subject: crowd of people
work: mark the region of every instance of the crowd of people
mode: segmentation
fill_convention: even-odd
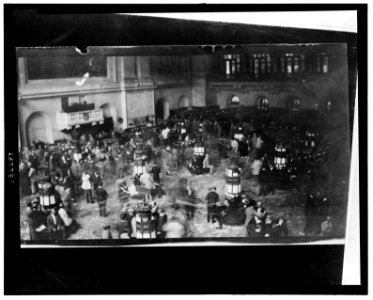
[[[331,234],[333,225],[326,209],[328,201],[320,200],[326,198],[313,184],[316,180],[326,183],[330,180],[330,171],[328,165],[330,149],[334,146],[317,133],[310,137],[309,132],[315,132],[307,128],[301,128],[295,124],[285,124],[271,119],[240,121],[215,120],[211,118],[182,118],[174,116],[166,120],[127,130],[116,127],[110,132],[101,131],[95,132],[74,129],[71,133],[71,139],[60,141],[53,145],[46,143],[34,141],[30,148],[25,147],[20,154],[19,178],[21,198],[27,202],[27,213],[31,240],[39,240],[47,237],[51,240],[66,239],[77,226],[74,216],[74,208],[77,202],[85,201],[89,204],[97,203],[99,210],[99,216],[103,218],[107,217],[106,206],[109,196],[104,187],[120,178],[121,182],[118,187],[118,197],[122,210],[116,228],[119,233],[118,237],[136,238],[136,208],[125,206],[131,197],[139,194],[135,186],[142,186],[147,192],[142,192],[144,200],[151,205],[156,237],[186,237],[188,233],[188,221],[194,218],[198,205],[195,191],[190,182],[177,192],[175,197],[177,201],[173,208],[171,217],[167,216],[165,208],[159,208],[154,200],[165,193],[162,188],[165,178],[184,167],[192,170],[196,166],[193,145],[204,144],[205,150],[201,163],[202,169],[212,175],[222,159],[227,158],[229,152],[238,153],[241,176],[259,184],[260,188],[257,195],[265,195],[279,188],[306,186],[309,190],[305,208],[305,235],[324,235]],[[265,211],[261,203],[247,198],[242,204],[242,209],[245,220],[244,224],[249,236],[288,236],[287,219],[281,214],[275,217]],[[206,198],[207,222],[217,222],[221,225],[221,220],[227,206],[222,204],[215,187],[209,191]],[[40,196],[40,183],[47,181],[53,186],[50,192],[57,199],[52,207],[48,207]],[[274,162],[275,146],[280,144],[286,149],[286,167],[278,169]],[[110,225],[105,225],[103,232],[105,237],[110,238]],[[139,162],[142,168],[141,174],[132,170]],[[128,185],[124,179],[128,175],[132,176],[133,184]],[[242,137],[237,137],[236,132],[242,133]]]

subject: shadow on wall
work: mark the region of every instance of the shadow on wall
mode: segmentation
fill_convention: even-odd
[[[39,111],[31,114],[27,119],[25,127],[26,127],[26,133],[27,143],[30,147],[33,141],[40,141],[52,143],[54,142],[53,136],[53,132],[51,123],[50,119],[46,113]]]
[[[178,106],[177,106],[178,108],[189,107],[191,105],[190,102],[189,98],[184,95],[182,95],[178,100]]]
[[[155,107],[155,114],[156,120],[162,120],[167,119],[167,118],[169,115],[169,105],[170,101],[168,97],[164,96],[157,100]]]
[[[115,123],[118,121],[116,109],[110,104],[106,103],[99,107],[103,109],[104,123],[104,127],[106,131],[110,131],[113,130]]]

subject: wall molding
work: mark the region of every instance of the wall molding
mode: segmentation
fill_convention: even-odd
[[[51,93],[35,94],[19,95],[18,98],[19,101],[26,100],[47,99],[54,98],[59,98],[65,96],[72,96],[87,95],[91,94],[110,93],[114,93],[123,91],[119,88],[108,88],[106,89],[98,89],[81,91],[59,92]],[[124,90],[126,92],[133,92],[145,90],[154,90],[158,88],[158,87],[154,85],[152,86],[135,86],[129,87]]]

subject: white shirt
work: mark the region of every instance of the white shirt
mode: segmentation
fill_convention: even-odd
[[[169,238],[180,238],[184,236],[185,232],[184,226],[178,222],[173,221],[166,224],[164,226],[163,230],[166,231],[166,237]]]
[[[235,152],[238,148],[238,142],[236,140],[232,140],[231,145],[232,148]]]
[[[254,161],[251,166],[251,169],[252,175],[259,175],[262,165],[262,161],[260,160],[254,160]]]
[[[208,167],[210,163],[209,162],[209,158],[207,155],[204,159],[203,164],[203,168],[207,168]]]
[[[148,189],[153,189],[155,187],[153,178],[151,174],[147,173],[143,173],[140,178],[140,181],[143,186]]]
[[[170,129],[169,128],[165,128],[161,133],[163,138],[166,139],[168,138],[168,133],[169,135]]]
[[[91,184],[89,180],[90,179],[90,175],[88,174],[86,174],[82,176],[82,188],[85,190],[90,190],[91,188]]]

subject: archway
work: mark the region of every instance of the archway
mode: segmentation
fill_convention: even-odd
[[[267,97],[265,96],[259,96],[256,101],[256,106],[258,110],[260,110],[264,111],[269,109],[270,107],[269,101]]]
[[[39,141],[53,143],[53,139],[51,123],[49,117],[43,112],[33,112],[28,118],[26,122],[26,128],[27,142],[30,147],[33,141]]]
[[[189,107],[190,105],[190,103],[189,98],[184,95],[182,95],[178,100],[178,108]]]
[[[165,97],[161,97],[156,103],[155,110],[155,114],[156,120],[163,119],[163,120],[168,118],[169,114],[169,99]]]
[[[100,108],[104,109],[103,110],[104,121],[103,128],[105,131],[110,132],[113,130],[115,122],[117,121],[117,114],[115,108],[110,104],[107,103],[103,105]]]
[[[291,97],[288,101],[288,108],[292,111],[299,111],[301,107],[301,100],[297,97]]]
[[[227,106],[239,106],[240,104],[240,98],[236,95],[232,95],[228,97],[227,102]]]

